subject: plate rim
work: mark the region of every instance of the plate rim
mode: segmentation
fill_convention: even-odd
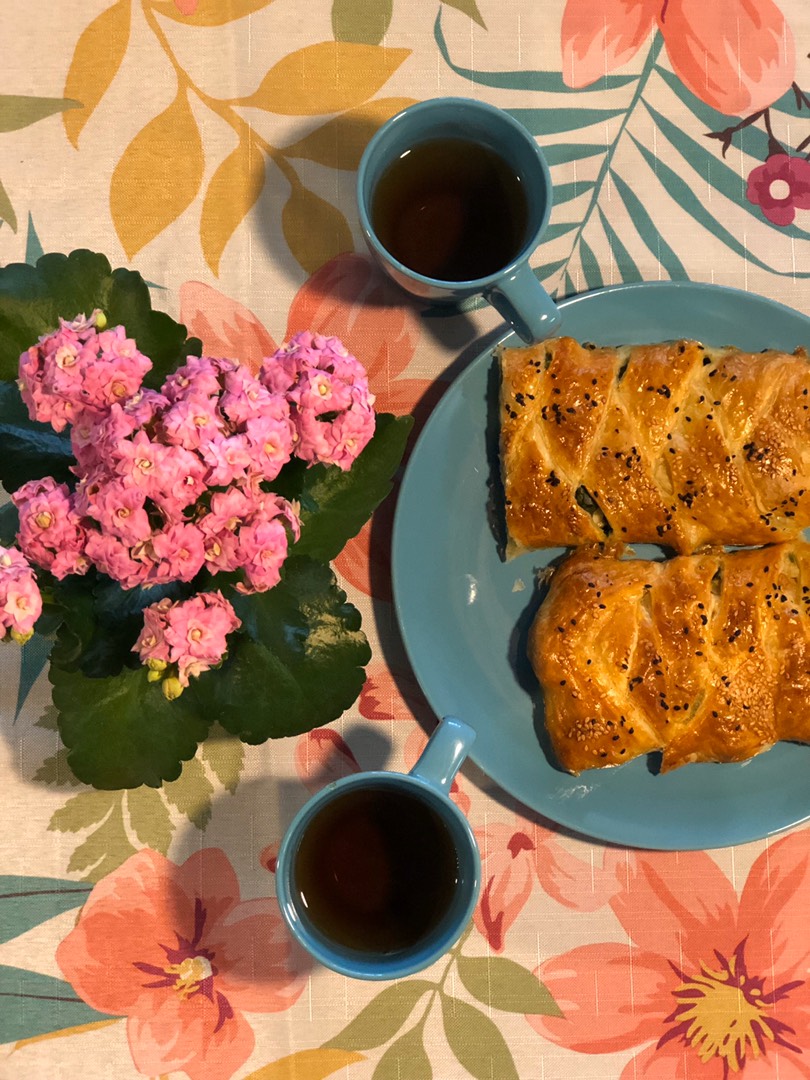
[[[810,821],[810,800],[805,815],[777,825],[726,837],[718,836],[716,842],[688,842],[682,837],[675,843],[668,837],[658,844],[636,842],[619,835],[613,830],[584,825],[552,807],[535,805],[513,791],[496,768],[495,775],[479,757],[475,743],[469,755],[471,761],[503,792],[527,810],[545,818],[559,827],[583,839],[645,850],[708,850],[738,845],[768,838]],[[557,302],[564,316],[566,311],[583,303],[600,299],[607,303],[612,295],[656,291],[698,292],[704,295],[724,296],[730,302],[759,305],[805,323],[810,347],[810,317],[776,300],[735,287],[691,280],[620,283],[574,295]],[[453,394],[461,392],[468,374],[492,363],[495,349],[512,339],[523,345],[513,330],[504,325],[502,333],[486,335],[480,341],[480,350],[451,381],[425,422],[412,448],[402,477],[399,494],[405,489],[413,461],[418,458],[419,445],[429,439],[434,426],[441,423],[444,412],[451,407]],[[440,716],[432,690],[425,686],[415,661],[410,628],[406,625],[399,596],[403,587],[398,569],[401,561],[398,554],[404,542],[402,501],[398,497],[394,515],[391,548],[391,574],[393,603],[399,631],[412,672],[430,707]],[[552,336],[562,336],[566,333],[564,323]],[[475,342],[463,351],[469,354]]]

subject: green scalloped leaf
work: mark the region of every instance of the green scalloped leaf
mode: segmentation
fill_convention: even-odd
[[[239,784],[244,763],[244,748],[240,740],[226,732],[221,726],[214,723],[201,749],[202,760],[207,764],[220,784],[233,795]]]
[[[126,795],[126,804],[129,827],[142,845],[166,855],[170,845],[174,829],[169,810],[160,792],[154,788],[141,786],[129,790]]]
[[[33,267],[25,263],[12,263],[0,269],[0,379],[16,380],[20,354],[36,342],[40,336],[56,328],[60,317],[70,319],[81,312],[88,314],[95,308],[103,309],[110,325],[123,324],[141,349],[154,363],[144,383],[158,388],[168,372],[173,370],[190,352],[200,352],[200,342],[187,337],[186,329],[165,313],[153,310],[148,287],[139,273],[125,269],[113,269],[104,255],[81,249],[68,254],[49,253],[40,257]]]
[[[392,1043],[381,1057],[372,1076],[372,1080],[425,1080],[432,1080],[434,1073],[424,1043],[424,1023],[419,1023]]]
[[[458,998],[442,993],[441,998],[444,1029],[448,1043],[457,1059],[476,1080],[491,1080],[496,1077],[500,1080],[519,1080],[519,1076],[506,1041],[495,1023],[481,1010]]]
[[[240,632],[232,636],[228,657],[219,669],[201,674],[178,700],[193,702],[200,713],[251,744],[312,730],[314,717],[320,726],[336,719],[357,699],[365,678],[364,666],[372,655],[361,626],[360,612],[347,601],[330,567],[297,555],[284,562],[281,582],[269,591],[248,597],[235,595],[230,599],[243,624]]]
[[[88,678],[79,672],[68,671],[52,662],[49,673],[53,689],[53,701],[59,712],[59,729],[62,740],[69,750],[68,762],[76,777],[95,788],[106,790],[138,787],[143,784],[154,787],[179,777],[183,762],[194,756],[199,743],[205,738],[212,718],[204,708],[197,709],[187,693],[171,703],[164,697],[159,684],[148,683],[146,669],[124,670],[114,677]]]
[[[201,831],[205,829],[211,817],[214,788],[207,776],[199,757],[199,755],[185,762],[181,773],[178,779],[164,784],[163,792],[170,803]]]

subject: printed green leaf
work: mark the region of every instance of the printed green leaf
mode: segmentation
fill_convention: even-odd
[[[589,289],[596,289],[604,286],[604,280],[595,255],[593,251],[582,236],[580,238],[579,245],[579,249],[582,271],[587,285]]]
[[[322,561],[329,561],[337,556],[348,540],[357,534],[376,508],[392,490],[394,475],[401,461],[413,422],[411,417],[397,417],[390,414],[377,414],[375,434],[347,473],[334,466],[318,465],[308,468],[302,463],[289,464],[275,486],[278,493],[301,502],[302,534],[294,549],[296,555],[306,555]]]
[[[686,182],[672,169],[660,159],[651,154],[638,140],[631,136],[633,142],[646,161],[655,171],[657,178],[665,189],[680,206],[700,225],[721,241],[732,251],[750,263],[779,276],[803,279],[810,278],[810,271],[803,271],[793,268],[785,271],[781,271],[769,265],[758,257],[744,244],[718,221],[700,200]]]
[[[608,148],[605,144],[587,144],[566,143],[540,147],[547,164],[551,167],[562,164],[566,164],[586,159],[606,153]]]
[[[701,180],[748,212],[750,216],[772,230],[776,234],[803,241],[810,240],[810,233],[794,225],[778,226],[768,221],[757,206],[748,201],[746,194],[747,183],[745,178],[725,163],[721,156],[711,153],[705,144],[700,144],[645,101],[645,107],[666,139],[676,149],[687,164],[700,176]]]
[[[180,774],[183,761],[193,757],[200,742],[205,738],[211,719],[205,708],[196,709],[185,694],[173,702],[166,701],[159,685],[148,682],[146,669],[124,669],[119,675],[103,678],[87,678],[79,672],[66,671],[52,661],[49,674],[53,689],[53,701],[60,713],[59,728],[62,740],[69,750],[68,763],[78,779],[100,789],[134,788],[144,784],[157,788],[166,780],[175,780]]]
[[[0,95],[0,133],[22,129],[52,115],[71,109],[81,108],[81,103],[71,99],[12,95]]]
[[[220,725],[214,723],[206,740],[202,745],[201,751],[202,759],[209,767],[223,787],[232,794],[237,790],[244,762],[244,747],[239,739],[227,733]]]
[[[340,41],[379,45],[382,41],[389,27],[393,10],[393,0],[333,0],[331,16],[334,39]]]
[[[34,775],[34,781],[56,787],[73,787],[80,786],[80,782],[75,776],[68,763],[68,749],[61,745],[56,753],[45,759]],[[54,719],[54,728],[56,731],[56,719]]]
[[[49,976],[2,964],[0,968],[0,998],[4,1003],[0,1009],[0,1043],[10,1043],[44,1034],[109,1018],[108,1014],[99,1013],[80,1000],[68,982]]]
[[[433,1070],[424,1046],[424,1025],[421,1023],[401,1036],[388,1047],[380,1059],[372,1075],[372,1080],[433,1080]]]
[[[249,597],[233,596],[232,603],[243,623],[241,634],[234,635],[228,657],[220,669],[200,675],[179,699],[200,714],[251,744],[310,730],[315,715],[323,725],[337,718],[358,698],[366,674],[363,669],[372,654],[360,626],[360,614],[346,599],[329,567],[298,555],[285,561],[281,582],[268,592]]]
[[[562,223],[555,223],[548,226],[545,231],[542,238],[543,243],[549,242],[575,230],[580,226],[580,222],[566,222]]]
[[[201,830],[205,829],[211,817],[213,786],[206,775],[200,760],[198,755],[184,763],[179,779],[164,784],[163,791],[167,799],[194,825]]]
[[[200,352],[200,342],[187,338],[186,329],[165,313],[152,310],[149,289],[139,273],[124,269],[113,270],[105,256],[85,250],[75,250],[68,255],[53,253],[43,255],[34,266],[16,262],[0,268],[0,379],[17,379],[19,355],[37,341],[39,336],[56,328],[60,317],[67,318],[99,308],[106,313],[109,325],[123,324],[140,349],[153,361],[153,368],[145,379],[146,385],[155,388],[160,386],[167,373],[175,368],[192,351]]]
[[[453,8],[463,13],[483,28],[486,29],[486,25],[476,4],[476,0],[441,0],[445,5]]]
[[[661,264],[673,280],[688,279],[687,271],[669,244],[666,242],[639,198],[619,174],[611,168],[610,173],[614,184],[637,229],[642,240],[650,252]]]
[[[0,943],[10,940],[65,911],[81,906],[89,893],[89,886],[67,880],[6,875],[0,877]],[[0,1015],[5,1011],[0,1007]]]
[[[25,259],[26,263],[33,266],[44,253],[44,252],[35,228],[32,216],[29,212]]]
[[[68,832],[75,833],[83,831],[106,820],[116,805],[120,805],[121,798],[118,793],[92,790],[82,792],[71,798],[52,815],[48,827],[48,831]]]
[[[559,206],[571,201],[594,189],[595,185],[595,181],[576,181],[557,185],[553,188],[553,202],[554,206]]]
[[[586,108],[582,106],[574,106],[567,108],[515,108],[506,110],[528,130],[530,134],[537,136],[548,136],[570,131],[577,131],[589,126],[604,123],[625,113],[625,109],[613,108]]]
[[[12,230],[15,234],[17,230],[17,217],[9,197],[1,180],[0,182],[0,222],[5,221]]]
[[[394,1037],[405,1023],[421,997],[433,988],[433,984],[425,980],[414,979],[397,982],[378,993],[353,1019],[343,1030],[323,1045],[326,1048],[337,1048],[356,1051],[367,1050],[384,1044]]]
[[[641,272],[627,249],[610,223],[607,217],[600,207],[597,207],[601,223],[605,232],[611,250],[613,254],[623,281],[628,282],[636,282],[642,280]]]
[[[532,972],[519,964],[504,957],[472,957],[460,956],[457,961],[458,974],[464,986],[473,997],[484,1004],[504,1011],[532,1015],[562,1016],[561,1011],[547,989]]]
[[[173,832],[173,826],[168,808],[159,791],[148,786],[130,789],[126,794],[126,803],[129,826],[141,844],[165,855],[168,851]]]
[[[454,64],[450,57],[441,23],[441,8],[434,23],[434,37],[443,60],[455,73],[475,84],[501,89],[532,91],[542,93],[579,93],[583,92],[565,84],[559,72],[534,71],[486,72],[470,70]],[[637,81],[638,76],[634,75],[623,76],[609,75],[599,80],[589,87],[589,91],[601,91],[618,88]]]
[[[567,264],[568,259],[562,259],[532,268],[532,272],[539,281],[543,282],[550,278],[557,273]]]
[[[500,1080],[520,1080],[513,1059],[503,1036],[496,1025],[484,1012],[460,999],[442,993],[441,998],[444,1030],[449,1045],[458,1060],[476,1080],[491,1080],[496,1077]]]
[[[68,863],[69,872],[83,873],[85,881],[97,882],[122,865],[136,850],[130,840],[125,827],[123,811],[123,793],[117,793],[117,802],[109,816],[76,847]]]

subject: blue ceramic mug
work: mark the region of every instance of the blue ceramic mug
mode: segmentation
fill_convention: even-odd
[[[552,203],[552,187],[548,166],[535,140],[520,123],[504,111],[475,99],[447,97],[428,100],[408,107],[383,124],[368,143],[358,168],[357,189],[360,223],[366,241],[373,256],[394,281],[412,295],[432,301],[456,303],[477,294],[486,298],[527,343],[550,337],[562,321],[556,305],[531,271],[528,259],[538,245],[549,219]],[[444,141],[447,146],[458,146],[459,140],[475,144],[498,158],[517,181],[524,223],[515,249],[507,254],[505,263],[490,273],[467,280],[433,277],[412,268],[389,251],[381,239],[375,221],[375,199],[381,179],[387,184],[392,167],[426,144]],[[437,166],[446,182],[462,184],[464,168],[461,158],[456,170],[451,163]]]
[[[359,979],[388,980],[408,976],[434,963],[458,940],[473,914],[480,887],[480,854],[468,821],[449,796],[450,786],[474,739],[476,733],[459,719],[447,717],[436,728],[419,760],[409,774],[381,771],[354,774],[329,784],[306,803],[293,820],[282,840],[275,873],[279,908],[292,934],[317,961],[342,974]]]

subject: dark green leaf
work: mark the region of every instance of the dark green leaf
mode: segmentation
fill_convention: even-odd
[[[520,1080],[510,1051],[496,1024],[482,1011],[462,1000],[442,993],[442,1012],[445,1034],[449,1045],[458,1060],[476,1080],[491,1080],[495,1076],[500,1080]]]
[[[625,114],[625,110],[614,108],[586,108],[581,105],[565,108],[544,107],[540,108],[517,108],[506,110],[533,135],[545,136],[572,131],[577,131],[595,124],[602,124],[618,116]]]
[[[109,1015],[97,1012],[82,1001],[67,982],[53,977],[13,967],[1,965],[0,973],[0,1043],[8,1043],[101,1020],[110,1019]]]
[[[581,93],[581,91],[567,85],[559,72],[539,71],[514,71],[508,72],[484,71],[475,71],[455,65],[450,57],[441,24],[441,9],[434,24],[434,36],[440,53],[446,64],[457,74],[476,84],[501,89],[533,91],[540,93]],[[601,78],[589,87],[588,91],[601,91],[618,88],[638,81],[638,75],[619,76],[612,75]]]
[[[562,1016],[561,1011],[547,989],[530,970],[511,960],[503,957],[472,957],[460,956],[457,962],[458,974],[467,991],[476,999],[486,1005],[505,1011],[531,1015]]]
[[[197,709],[185,694],[175,701],[166,701],[159,684],[148,683],[146,669],[123,670],[119,675],[105,678],[87,678],[79,672],[68,671],[52,663],[50,669],[54,703],[59,711],[59,729],[62,740],[69,750],[68,762],[75,775],[85,783],[104,790],[138,787],[142,784],[157,787],[165,780],[174,780],[181,774],[182,762],[194,756],[198,745],[206,736],[210,720],[205,711]]]
[[[412,979],[393,984],[380,992],[358,1013],[344,1029],[324,1044],[324,1048],[332,1048],[359,1051],[367,1050],[384,1044],[394,1037],[405,1023],[419,1000],[434,985],[425,980]]]
[[[424,1025],[420,1022],[416,1027],[405,1033],[388,1047],[380,1059],[372,1075],[372,1080],[433,1080],[433,1070],[424,1045]]]
[[[604,287],[604,280],[597,260],[595,254],[582,236],[580,239],[579,248],[582,270],[587,285],[589,289],[594,289]]]
[[[540,146],[547,163],[550,167],[562,164],[567,164],[607,153],[608,147],[604,144],[586,144],[569,143],[547,146]]]
[[[392,17],[393,0],[333,0],[331,16],[334,40],[374,45],[380,45],[387,31]]]
[[[228,658],[219,670],[203,673],[185,693],[197,702],[199,711],[248,743],[260,743],[267,739],[297,734],[335,720],[356,700],[365,678],[363,667],[371,657],[369,646],[360,628],[360,615],[341,592],[329,567],[302,557],[293,557],[284,564],[281,583],[267,592],[247,597],[233,596],[232,603],[243,622],[242,633],[233,636]]]
[[[123,324],[143,352],[152,359],[154,367],[145,380],[148,386],[159,386],[168,371],[176,367],[190,351],[199,351],[199,342],[187,338],[185,329],[164,313],[152,310],[148,287],[139,274],[125,269],[113,270],[105,256],[85,250],[76,250],[68,255],[53,253],[42,255],[34,266],[15,262],[0,269],[0,378],[8,380],[17,378],[19,356],[41,336],[57,327],[59,317],[70,319],[82,312],[88,314],[97,307],[104,311],[110,325]]]
[[[673,280],[688,279],[688,273],[675,252],[665,240],[637,195],[617,172],[611,168],[611,176],[618,192],[643,242],[650,252],[661,264]]]
[[[13,876],[0,876],[0,942],[8,941],[65,911],[81,906],[89,893],[89,887],[72,881],[49,878]],[[4,1010],[0,1006],[0,1016]]]
[[[14,720],[16,721],[31,690],[38,677],[47,665],[53,642],[37,633],[22,647],[17,698]]]
[[[19,527],[19,516],[16,508],[11,502],[7,502],[0,507],[0,545],[7,547],[10,546],[16,542],[16,537]]]
[[[0,384],[0,480],[7,491],[12,492],[29,480],[51,475],[59,482],[76,481],[68,469],[74,462],[69,436],[58,434],[49,425],[30,420],[27,408],[23,401],[16,382],[3,380]]]
[[[747,261],[773,274],[798,279],[810,279],[810,270],[804,271],[793,268],[781,271],[769,265],[755,255],[746,245],[727,229],[721,223],[706,207],[683,178],[659,158],[649,152],[638,140],[631,136],[636,147],[648,163],[655,171],[657,178],[665,189],[696,223],[706,229],[729,249]]]
[[[639,269],[629,252],[610,223],[607,217],[600,207],[597,207],[600,219],[611,249],[616,260],[621,277],[623,282],[635,282],[643,280]]]
[[[307,469],[301,462],[290,463],[274,484],[274,489],[288,498],[299,499],[301,503],[302,533],[294,549],[296,555],[307,555],[322,561],[329,561],[340,553],[348,540],[358,533],[376,507],[392,491],[394,475],[401,461],[413,421],[411,417],[397,417],[390,414],[378,414],[375,434],[347,473],[334,466],[317,465]]]
[[[44,252],[35,228],[32,216],[29,212],[25,259],[26,263],[33,266],[44,253]]]

